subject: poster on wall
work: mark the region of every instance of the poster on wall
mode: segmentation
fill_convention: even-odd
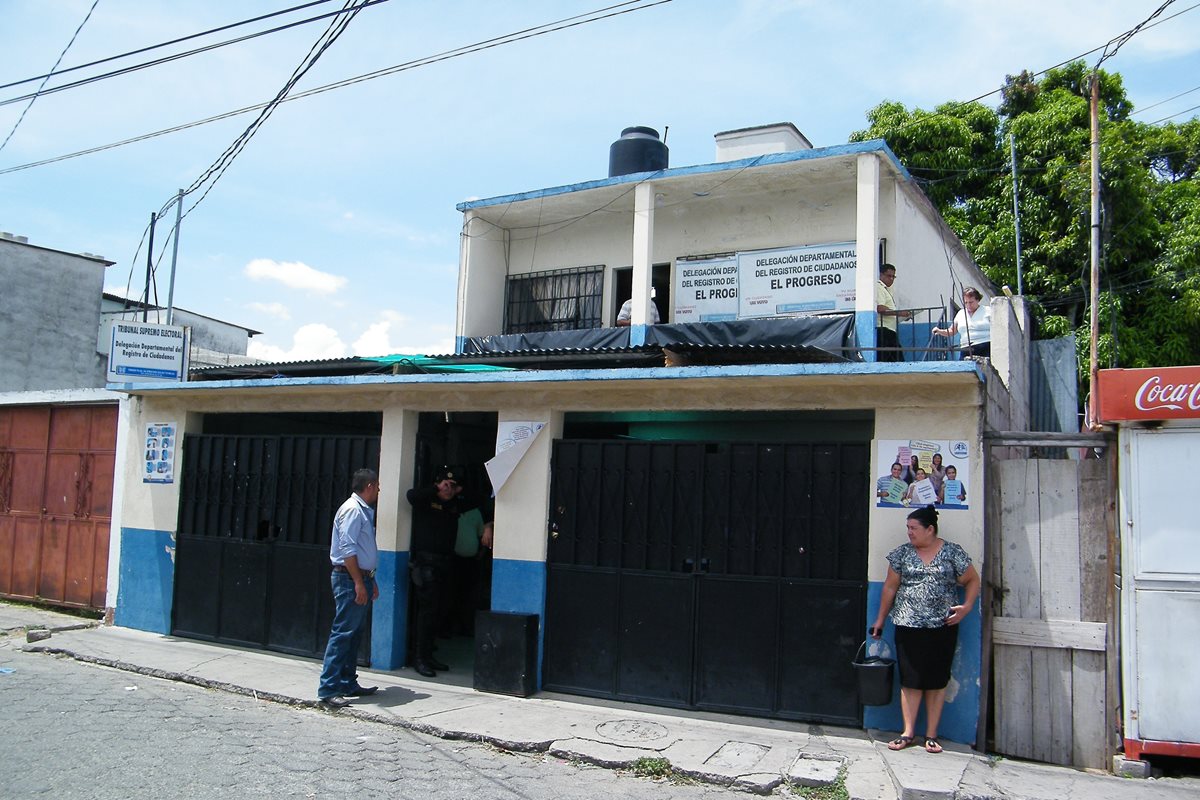
[[[678,323],[731,321],[738,318],[738,261],[736,256],[732,255],[718,258],[676,261],[672,321]]]
[[[171,484],[174,480],[174,473],[177,450],[177,424],[172,421],[146,424],[143,483]]]
[[[933,504],[940,509],[955,510],[968,510],[971,497],[970,448],[966,440],[940,440],[904,439],[900,440],[879,440],[877,445],[878,461],[887,471],[876,479],[874,495],[877,507],[909,508]]]
[[[743,318],[767,317],[794,314],[855,310],[856,243],[843,242],[827,244],[738,253],[739,301],[738,317]]]
[[[530,421],[501,421],[498,426],[497,433],[496,456],[484,463],[493,491],[493,496],[498,495],[502,487],[507,481],[540,432],[544,429],[546,423]]]

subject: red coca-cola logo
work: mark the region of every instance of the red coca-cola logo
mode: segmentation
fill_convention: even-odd
[[[1160,376],[1154,375],[1142,383],[1135,394],[1135,407],[1142,411],[1149,411],[1167,409],[1182,411],[1185,407],[1191,410],[1200,410],[1200,382],[1194,383],[1164,384]]]

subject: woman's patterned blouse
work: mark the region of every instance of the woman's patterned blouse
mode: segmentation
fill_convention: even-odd
[[[957,604],[957,581],[971,565],[971,559],[962,547],[944,540],[942,546],[929,565],[924,564],[911,542],[901,545],[888,554],[887,561],[901,579],[890,616],[894,625],[919,628],[934,628],[942,626],[953,605]]]

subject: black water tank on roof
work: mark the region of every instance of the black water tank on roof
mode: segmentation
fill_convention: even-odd
[[[625,128],[622,132],[620,138],[610,146],[609,177],[635,173],[661,170],[668,167],[668,148],[660,139],[657,130],[648,127],[637,126]]]

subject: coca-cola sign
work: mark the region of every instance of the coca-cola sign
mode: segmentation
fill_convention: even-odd
[[[1200,419],[1200,366],[1187,366],[1141,369],[1100,370],[1098,387],[1100,420],[1105,421],[1188,419]]]

